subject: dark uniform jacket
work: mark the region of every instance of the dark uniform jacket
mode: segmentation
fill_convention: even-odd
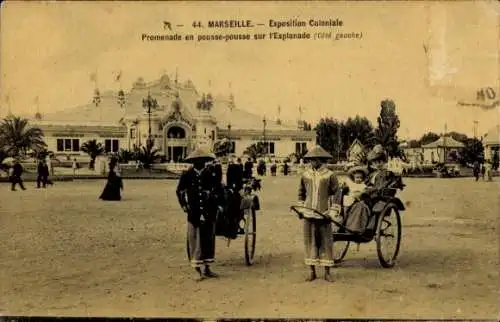
[[[244,178],[246,178],[247,179],[252,177],[253,167],[253,162],[249,161],[246,161],[244,167]]]
[[[229,164],[227,171],[226,178],[226,182],[228,187],[236,191],[238,191],[242,189],[243,185],[243,165],[239,163],[232,163],[234,164]]]
[[[21,164],[17,163],[13,166],[13,176],[18,177],[20,177],[22,175],[23,171],[23,166],[22,168]]]
[[[220,191],[221,187],[214,179],[214,174],[212,166],[199,171],[193,168],[191,168],[182,174],[179,181],[176,192],[179,203],[182,207],[186,207],[188,210],[188,221],[195,226],[199,226],[201,215],[203,215],[206,221],[213,222],[216,218],[217,207],[220,203],[220,199],[222,195]]]
[[[222,166],[220,163],[217,163],[212,166],[212,168],[213,174],[212,174],[216,184],[221,184],[222,182],[223,173]]]

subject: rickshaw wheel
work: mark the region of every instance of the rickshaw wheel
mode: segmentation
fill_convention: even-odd
[[[402,233],[401,220],[398,208],[395,204],[389,202],[379,216],[377,224],[376,233],[377,254],[381,265],[385,268],[390,268],[394,267],[396,259],[399,253]],[[395,241],[394,249],[391,256],[387,256],[384,251],[384,243],[387,239],[391,239]],[[396,231],[392,233],[388,232],[391,227],[395,228]]]
[[[256,214],[255,209],[251,208],[246,210],[244,215],[245,217],[245,225],[244,229],[245,237],[245,261],[248,266],[252,265],[254,257],[255,252],[256,240]]]
[[[348,251],[350,245],[350,241],[336,241],[334,240],[333,246],[333,250],[334,254],[333,255],[334,263],[337,264],[342,262]],[[336,250],[338,249],[339,251]]]

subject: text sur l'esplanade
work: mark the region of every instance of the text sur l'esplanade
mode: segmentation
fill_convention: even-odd
[[[288,28],[299,27],[297,28],[306,27],[343,27],[343,21],[337,18],[335,19],[326,19],[322,20],[318,19],[301,20],[297,19],[280,20],[276,20],[270,19],[268,22],[268,26],[272,28]],[[212,20],[208,22],[208,28],[254,28],[254,23],[250,20]]]

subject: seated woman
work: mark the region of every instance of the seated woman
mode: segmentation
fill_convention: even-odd
[[[123,188],[123,182],[121,177],[119,177],[115,171],[115,168],[117,164],[117,159],[112,158],[109,164],[109,171],[106,185],[102,193],[99,198],[106,201],[118,201],[122,199],[120,193]]]
[[[368,180],[366,189],[358,196],[359,201],[352,204],[346,212],[345,226],[348,231],[355,233],[363,233],[375,229],[375,222],[370,217],[371,213],[369,201],[372,198],[376,196],[379,191],[387,186],[387,172],[384,168],[387,161],[387,156],[381,145],[376,145],[368,155],[367,159],[369,164],[368,167]]]

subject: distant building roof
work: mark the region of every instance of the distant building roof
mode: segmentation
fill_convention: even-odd
[[[496,144],[500,144],[500,125],[497,125],[489,130],[485,135],[483,140],[483,144],[485,145]]]
[[[422,146],[422,148],[439,148],[443,147],[450,148],[462,148],[466,146],[461,142],[457,141],[451,137],[447,136],[442,136],[437,140],[431,143]]]
[[[138,79],[130,91],[125,93],[125,103],[123,107],[118,104],[118,92],[106,91],[101,93],[101,100],[98,106],[91,102],[87,104],[44,115],[44,120],[48,123],[53,121],[70,122],[81,124],[89,124],[95,122],[118,123],[120,119],[143,115],[145,111],[142,105],[142,101],[150,93],[153,98],[157,100],[159,107],[157,112],[168,114],[171,110],[172,103],[176,98],[178,92],[182,107],[190,115],[197,115],[196,103],[201,97],[191,81],[183,84],[173,81],[166,77],[162,77],[154,82],[145,83],[143,79]],[[242,110],[235,107],[231,108],[231,98],[219,95],[213,98],[213,107],[210,113],[216,118],[219,128],[226,129],[229,123],[233,129],[263,129],[262,117],[247,111]],[[298,130],[297,125],[284,122],[278,123],[273,120],[266,120],[266,130]]]

